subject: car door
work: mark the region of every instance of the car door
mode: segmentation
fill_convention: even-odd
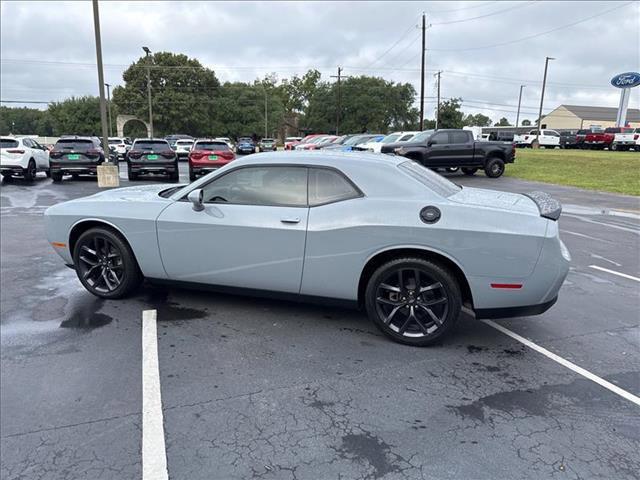
[[[40,169],[45,169],[49,167],[49,154],[45,147],[44,147],[36,141],[32,139],[32,142],[35,148],[34,153],[34,157],[36,161],[37,167]]]
[[[195,211],[190,202],[183,200],[174,203],[165,209],[157,219],[158,244],[165,271],[170,279],[188,282],[294,293],[299,293],[302,271],[308,216],[307,191],[307,168],[295,166],[262,165],[239,167],[219,175],[202,187],[204,207],[203,211]]]
[[[474,162],[474,141],[471,132],[460,130],[462,131],[453,131],[449,132],[449,138],[450,144],[446,154],[447,156],[447,160],[451,166],[466,165],[470,165],[476,163],[480,163],[480,161]]]
[[[430,167],[444,166],[447,162],[450,146],[448,132],[436,132],[429,138],[428,143],[429,148],[425,166]]]

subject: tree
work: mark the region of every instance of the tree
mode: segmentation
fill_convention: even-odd
[[[5,135],[10,133],[15,134],[35,134],[44,136],[48,136],[52,135],[52,128],[49,119],[49,115],[47,111],[27,107],[15,108],[0,106],[0,134]]]
[[[72,97],[61,102],[54,102],[49,105],[48,112],[53,132],[56,136],[68,134],[83,135],[90,135],[101,136],[100,101],[98,97],[92,96],[84,96],[82,97]]]
[[[460,129],[465,125],[464,118],[464,113],[460,109],[462,98],[451,98],[450,100],[446,100],[441,103],[440,108],[438,127],[441,129]]]
[[[134,115],[146,121],[148,117],[147,78],[147,67],[150,71],[154,129],[154,135],[159,136],[171,133],[185,132],[195,136],[204,136],[212,133],[212,125],[215,114],[215,105],[220,95],[220,84],[213,71],[202,66],[198,60],[189,58],[185,55],[166,52],[158,52],[148,57],[141,57],[122,74],[125,85],[114,88],[112,99],[120,113]]]
[[[476,114],[469,114],[464,118],[464,122],[465,126],[474,126],[487,127],[491,125],[491,119],[487,116],[480,113]]]
[[[531,126],[531,121],[527,119],[524,119],[521,124],[523,126]]]
[[[494,124],[494,126],[511,126],[511,125],[508,120],[504,117],[502,117],[499,121]]]

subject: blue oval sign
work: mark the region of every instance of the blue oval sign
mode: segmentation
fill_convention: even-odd
[[[614,87],[621,88],[631,88],[640,85],[640,73],[636,72],[625,72],[617,75],[611,79],[611,83]]]

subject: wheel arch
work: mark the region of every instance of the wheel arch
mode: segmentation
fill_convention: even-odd
[[[101,227],[109,229],[119,234],[131,249],[132,253],[133,250],[125,235],[120,228],[112,223],[102,219],[97,219],[92,218],[88,219],[84,219],[77,222],[72,226],[69,232],[68,245],[69,250],[72,256],[74,251],[75,245],[79,237],[88,230],[95,227]]]
[[[504,151],[500,149],[492,149],[487,152],[485,158],[487,161],[493,158],[498,158],[504,161],[506,160],[506,156]]]
[[[400,247],[390,247],[380,251],[369,257],[360,275],[358,287],[358,305],[364,305],[364,295],[367,283],[370,277],[379,266],[395,258],[413,256],[434,262],[439,264],[450,271],[454,276],[460,287],[462,297],[463,305],[473,309],[473,298],[469,283],[460,265],[454,260],[445,254],[431,249],[415,246],[404,246]]]

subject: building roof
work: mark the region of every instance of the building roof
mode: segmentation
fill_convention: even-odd
[[[557,108],[563,107],[578,117],[583,120],[608,121],[616,121],[617,108],[613,107],[580,106],[574,105],[561,105]],[[629,108],[627,111],[627,121],[638,122],[640,121],[640,110],[638,109]],[[550,112],[547,116],[554,112]]]

